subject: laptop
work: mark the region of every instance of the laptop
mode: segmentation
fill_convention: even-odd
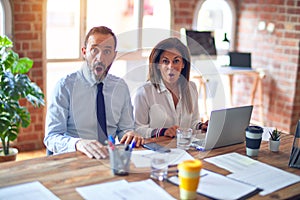
[[[191,146],[196,148],[196,149],[205,151],[212,149],[231,145],[245,142],[245,130],[249,125],[252,113],[253,108],[252,104],[248,106],[236,107],[232,108],[228,108],[217,110],[212,111],[209,122],[207,131],[204,138],[200,139],[198,138],[193,140]]]
[[[229,57],[229,67],[248,68],[251,68],[251,53],[247,52],[230,52],[228,53]]]

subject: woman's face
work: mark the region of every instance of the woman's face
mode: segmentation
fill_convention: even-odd
[[[161,55],[159,62],[159,67],[161,74],[163,80],[165,84],[169,84],[171,85],[177,83],[181,73],[181,71],[184,67],[184,64],[183,59],[179,51],[175,49],[167,49],[169,50],[165,50]]]

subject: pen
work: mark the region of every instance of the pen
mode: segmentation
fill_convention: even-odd
[[[115,140],[112,135],[109,135],[108,138],[108,140],[112,142],[112,144],[115,144]]]
[[[133,140],[130,145],[129,148],[130,151],[132,151],[133,147],[134,149],[136,144],[135,140]]]

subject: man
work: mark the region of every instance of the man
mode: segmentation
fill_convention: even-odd
[[[133,131],[134,127],[133,110],[128,87],[123,79],[114,76],[108,73],[116,54],[116,48],[117,42],[116,37],[110,29],[103,26],[92,28],[86,36],[84,46],[81,50],[83,57],[85,61],[80,70],[69,75],[61,79],[56,86],[48,110],[46,118],[46,134],[44,142],[48,150],[52,151],[54,154],[75,151],[80,151],[84,153],[89,157],[98,159],[108,157],[108,152],[104,142],[107,140],[108,135],[117,136],[121,143],[129,144],[133,139],[138,147],[144,143],[144,139]],[[101,112],[101,96],[103,93],[104,99],[103,109]],[[99,88],[100,84],[103,89]]]

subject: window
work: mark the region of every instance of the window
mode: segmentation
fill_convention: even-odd
[[[235,11],[233,8],[233,4],[231,1],[219,0],[209,0],[205,1],[201,1],[198,5],[198,10],[195,15],[194,28],[199,31],[213,31],[214,33],[216,47],[219,55],[226,54],[228,50],[233,48],[235,27]],[[226,41],[225,36],[230,42],[230,47],[228,42]]]
[[[80,59],[80,49],[81,45],[80,40],[80,0],[48,0],[47,7],[47,28],[46,33],[47,55],[47,59]]]
[[[164,37],[165,38],[166,34],[153,34],[154,29],[170,29],[170,5],[169,0],[116,0],[112,1],[102,0],[87,0],[87,32],[92,26],[104,25],[108,26],[116,33],[118,40],[118,51],[132,51],[144,47],[152,47]],[[98,10],[102,7],[101,12]],[[170,37],[170,33],[166,35]]]
[[[47,94],[51,94],[54,85],[59,78],[76,70],[81,66],[81,49],[85,35],[93,26],[105,25],[112,29],[118,39],[117,52],[131,52],[141,48],[151,48],[161,40],[170,36],[171,19],[170,8],[170,0],[77,0],[47,0],[47,23],[46,27],[47,59]],[[118,57],[118,61],[114,62],[114,66],[127,66],[125,67],[111,67],[110,73],[120,76],[124,76],[129,71],[128,62],[122,57]]]
[[[87,31],[94,26],[105,25],[112,29],[118,38],[118,51],[131,51],[143,47],[153,47],[157,42],[166,37],[170,36],[170,31],[162,31],[164,34],[153,34],[153,29],[161,29],[170,30],[170,5],[169,0],[115,0],[111,1],[103,0],[48,0],[47,7],[47,58],[49,61],[57,59],[69,59],[78,60],[80,57],[80,49],[82,45],[84,37]],[[140,28],[147,28],[147,31]]]

